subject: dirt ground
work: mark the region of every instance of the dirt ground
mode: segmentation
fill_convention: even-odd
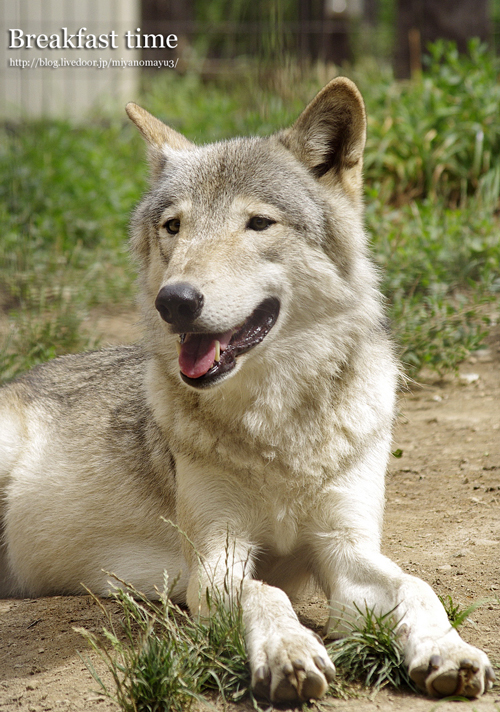
[[[498,327],[486,347],[462,364],[459,377],[437,381],[435,377],[423,378],[401,397],[394,447],[403,451],[402,458],[392,460],[388,475],[384,549],[404,570],[418,575],[431,584],[440,596],[452,595],[454,602],[466,607],[476,601],[487,599],[462,629],[463,638],[487,651],[500,679],[500,334]],[[81,625],[92,631],[100,630],[103,622],[99,608],[88,598],[53,597],[45,599],[0,601],[0,712],[40,712],[62,710],[73,712],[117,710],[115,706],[95,693],[96,686],[78,653],[93,660],[82,637],[72,629]],[[436,702],[424,697],[384,690],[373,697],[365,696],[347,701],[328,698],[319,709],[343,712],[374,712],[379,709],[394,712],[466,712],[500,712],[500,688],[498,684],[484,698],[470,702]],[[134,337],[134,331],[127,330],[131,314],[122,318],[112,315],[99,316],[96,321],[110,343]],[[317,624],[324,613],[322,600],[314,598],[298,607],[305,623]]]

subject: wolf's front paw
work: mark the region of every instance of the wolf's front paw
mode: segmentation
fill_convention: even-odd
[[[321,698],[325,693],[329,684],[335,677],[335,669],[322,642],[313,632],[301,626],[301,630],[282,635],[277,639],[266,639],[259,654],[260,662],[253,668],[252,687],[256,695],[267,698],[276,703],[288,703]]]
[[[495,674],[485,653],[478,649],[466,643],[458,636],[450,642],[448,635],[443,640],[430,644],[425,652],[420,651],[418,658],[411,663],[409,669],[410,677],[420,689],[435,697],[454,696],[461,696],[469,698],[477,697],[490,689],[495,679]]]

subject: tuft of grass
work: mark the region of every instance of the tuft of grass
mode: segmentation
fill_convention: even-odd
[[[111,593],[112,600],[119,606],[120,622],[100,600],[92,596],[107,618],[100,636],[83,628],[77,628],[103,662],[112,680],[112,685],[103,680],[89,660],[83,659],[103,695],[115,701],[123,712],[156,712],[189,710],[193,702],[206,702],[214,693],[225,702],[237,702],[248,696],[255,710],[259,708],[250,688],[250,674],[245,646],[241,604],[238,599],[229,608],[217,593],[207,595],[210,618],[192,618],[186,609],[175,604],[169,599],[168,579],[165,573],[165,585],[157,603],[149,600],[132,586],[118,579]],[[358,609],[359,621],[351,623],[351,630],[347,636],[327,646],[327,650],[339,673],[329,689],[331,695],[346,699],[356,694],[353,681],[376,690],[386,686],[415,688],[408,675],[401,646],[396,631],[399,622],[394,618],[394,611],[379,616],[367,607],[364,612]]]
[[[459,294],[449,297],[436,295],[419,298],[413,297],[391,303],[390,308],[394,332],[399,345],[399,356],[408,375],[416,375],[425,366],[441,375],[456,370],[459,363],[480,347],[488,333],[489,315],[482,310],[491,300],[473,294]]]
[[[442,202],[422,201],[397,208],[381,204],[378,196],[370,192],[370,200],[367,207],[367,225],[372,237],[372,249],[375,260],[382,270],[382,290],[386,297],[395,336],[400,346],[400,356],[409,375],[415,375],[425,366],[441,374],[456,369],[457,365],[481,344],[488,332],[493,303],[500,293],[500,252],[498,248],[499,221],[472,199],[466,208],[446,208]]]
[[[243,632],[241,604],[237,601],[229,608],[217,594],[206,594],[211,616],[206,619],[190,617],[189,612],[170,601],[167,576],[158,602],[152,602],[136,589],[122,581],[113,590],[111,596],[118,605],[122,616],[121,624],[118,628],[108,611],[99,600],[95,599],[108,619],[100,637],[82,628],[77,629],[86,639],[103,661],[114,683],[114,689],[110,689],[89,661],[85,661],[102,694],[116,702],[124,712],[162,712],[167,709],[179,712],[189,709],[192,703],[211,693],[216,693],[225,701],[238,701],[250,693],[250,674],[247,662]]]
[[[489,601],[489,599],[485,599],[478,601],[463,609],[460,604],[455,604],[451,595],[447,594],[446,596],[438,596],[447,614],[449,620],[453,628],[457,629],[467,621],[472,613],[480,607]]]
[[[356,620],[349,622],[350,632],[344,637],[328,645],[329,655],[346,682],[362,682],[365,686],[379,689],[387,685],[397,688],[406,686],[414,690],[415,686],[409,677],[404,660],[404,654],[396,631],[399,621],[395,617],[395,609],[384,614],[377,614],[367,606],[364,611],[355,606],[359,616]]]

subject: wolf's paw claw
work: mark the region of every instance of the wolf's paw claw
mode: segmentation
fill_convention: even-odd
[[[329,683],[335,678],[335,668],[322,644],[318,643],[309,630],[307,634],[273,651],[268,650],[267,657],[269,664],[261,665],[255,670],[252,679],[252,688],[257,696],[266,698],[277,703],[290,703],[301,702],[322,697],[326,693]],[[295,655],[290,653],[295,646]]]
[[[494,671],[492,667],[491,666],[487,666],[485,673],[485,677],[487,682],[491,683],[490,686],[491,687],[495,681],[496,680],[496,676]]]
[[[306,667],[303,661],[298,660],[283,666],[282,671],[283,676],[275,687],[271,691],[271,700],[275,702],[285,702],[306,701],[312,699],[318,699],[324,695],[328,687],[328,682],[325,675],[318,670],[310,669],[306,670]]]
[[[472,698],[479,696],[490,689],[495,679],[495,674],[488,662],[486,656],[481,651],[471,648],[469,652],[478,653],[477,657],[473,655],[469,658],[462,658],[457,665],[450,660],[444,661],[441,655],[432,655],[427,664],[423,664],[410,668],[410,677],[419,688],[433,696],[437,697],[458,696]]]
[[[317,654],[313,659],[315,664],[318,668],[325,676],[328,682],[331,683],[335,679],[336,673],[335,669],[329,658],[324,657]]]
[[[270,668],[266,665],[261,665],[256,671],[253,676],[252,683],[252,687],[254,692],[256,696],[265,698],[269,696],[269,693],[271,681],[271,673]]]

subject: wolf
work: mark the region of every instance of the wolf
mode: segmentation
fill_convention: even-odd
[[[266,138],[239,138],[199,147],[134,103],[126,111],[148,143],[151,186],[132,216],[131,248],[138,265],[144,339],[140,344],[63,357],[38,367],[2,389],[0,403],[0,466],[2,545],[0,551],[0,592],[4,597],[83,593],[82,583],[98,595],[109,595],[109,571],[155,598],[166,570],[174,583],[171,598],[187,604],[193,615],[209,615],[206,590],[220,590],[227,606],[241,603],[253,689],[275,702],[289,703],[323,697],[336,672],[321,638],[300,623],[290,599],[311,582],[323,590],[330,604],[328,630],[333,637],[343,634],[358,610],[394,611],[410,677],[428,694],[478,696],[491,687],[495,675],[485,653],[465,643],[450,625],[441,603],[426,582],[407,574],[380,552],[385,474],[390,448],[399,369],[387,331],[377,274],[370,261],[363,224],[362,167],[366,128],[365,106],[357,87],[346,78],[336,78],[320,91],[291,127]]]

